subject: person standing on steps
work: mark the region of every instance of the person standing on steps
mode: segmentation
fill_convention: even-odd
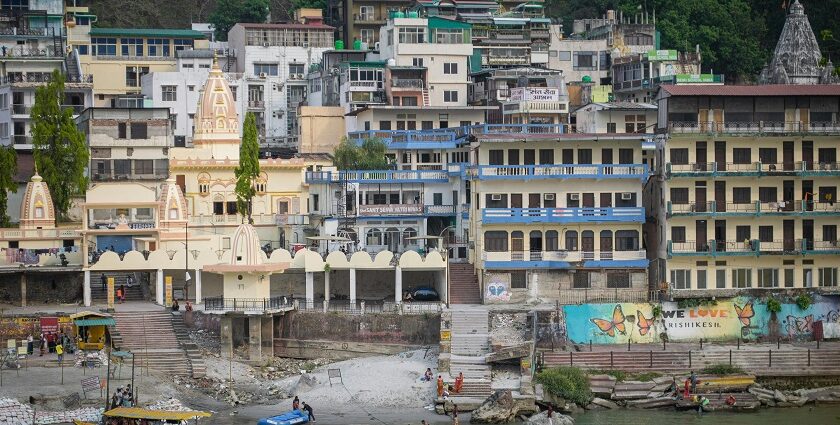
[[[103,292],[107,290],[107,278],[105,274],[103,273],[101,273],[100,279]]]
[[[459,372],[459,375],[455,378],[454,391],[457,394],[461,392],[463,385],[464,381],[464,377],[462,372]]]
[[[437,394],[440,398],[443,394],[444,382],[441,375],[439,375],[437,379]]]
[[[698,382],[698,378],[694,371],[691,371],[689,379],[690,379],[691,388],[691,392],[692,394],[696,393],[696,387]]]

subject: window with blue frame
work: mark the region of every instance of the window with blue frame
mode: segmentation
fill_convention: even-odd
[[[97,56],[116,56],[117,52],[116,46],[117,40],[116,38],[105,38],[95,37],[91,39],[91,49],[93,54]]]
[[[29,10],[29,0],[3,0],[0,3],[2,5],[2,9]]]
[[[266,64],[254,63],[254,75],[258,75],[265,74],[271,76],[278,76],[278,64]]]
[[[75,16],[74,20],[75,18],[76,25],[85,26],[89,26],[91,23],[91,18],[88,16]]]
[[[139,38],[123,38],[120,40],[121,46],[121,56],[143,56],[143,39]]]
[[[171,56],[170,51],[170,39],[147,39],[148,56],[153,57],[167,57]]]
[[[189,39],[175,39],[174,42],[174,48],[175,52],[194,48],[193,47],[193,40]]]
[[[88,55],[89,53],[89,46],[87,45],[78,45],[76,47],[79,55]]]

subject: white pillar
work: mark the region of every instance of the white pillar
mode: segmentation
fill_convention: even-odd
[[[200,304],[202,301],[202,288],[201,273],[201,269],[194,269],[195,279],[195,304]]]
[[[84,270],[83,294],[84,304],[86,307],[90,307],[92,303],[91,290],[91,285],[90,278],[91,280],[91,275],[89,270]]]
[[[349,271],[349,279],[350,285],[349,292],[350,292],[349,296],[351,305],[355,306],[356,302],[356,269],[352,267]]]
[[[156,273],[156,290],[155,294],[156,296],[156,303],[160,305],[164,305],[164,277],[162,269],[158,269]]]
[[[314,272],[305,272],[305,285],[306,297],[307,303],[312,303],[314,300]]]
[[[325,271],[324,274],[324,295],[325,301],[329,301],[330,299],[330,276],[331,272],[329,271]]]
[[[399,304],[402,300],[402,270],[400,266],[395,266],[395,302]]]

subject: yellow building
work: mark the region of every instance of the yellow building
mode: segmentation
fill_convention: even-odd
[[[649,238],[659,259],[658,266],[650,268],[659,276],[660,284],[669,288],[674,297],[705,295],[730,295],[746,288],[832,288],[838,285],[840,204],[836,203],[840,174],[837,157],[839,135],[840,85],[789,86],[785,85],[760,86],[664,86],[658,95],[659,106],[660,158],[664,165],[649,200],[658,205],[659,238]]]
[[[142,107],[141,84],[142,76],[154,72],[170,72],[177,71],[176,60],[177,52],[195,48],[209,48],[209,42],[204,34],[195,30],[177,29],[105,28],[92,28],[89,20],[76,20],[76,25],[68,28],[68,46],[77,53],[82,72],[93,76],[95,97],[93,106],[102,107]]]

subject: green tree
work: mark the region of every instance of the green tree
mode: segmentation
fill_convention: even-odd
[[[17,185],[13,179],[14,174],[17,168],[17,160],[16,151],[11,147],[4,147],[0,149],[0,227],[6,228],[10,226],[7,206],[8,198],[8,192],[17,192]]]
[[[69,108],[62,108],[61,104],[64,98],[64,75],[55,70],[49,83],[36,89],[35,102],[31,111],[31,130],[33,141],[33,154],[37,168],[49,188],[55,209],[57,220],[66,220],[73,196],[83,195],[87,188],[88,180],[84,170],[88,166],[89,156],[84,133],[78,129],[73,119],[73,110]]]
[[[239,166],[235,169],[236,183],[235,190],[237,198],[237,206],[243,217],[247,216],[248,222],[251,223],[252,205],[252,199],[256,192],[255,187],[255,182],[260,173],[258,136],[255,116],[252,112],[248,112],[245,119],[243,131],[243,137],[240,149]]]
[[[345,138],[336,148],[334,152],[334,165],[340,170],[382,170],[391,168],[391,164],[386,155],[387,146],[381,139],[375,138],[369,138],[364,140],[361,145],[357,145],[356,143]]]
[[[269,0],[217,0],[216,7],[209,18],[209,22],[213,25],[217,40],[227,41],[228,31],[237,23],[261,23],[266,21],[269,13]]]

